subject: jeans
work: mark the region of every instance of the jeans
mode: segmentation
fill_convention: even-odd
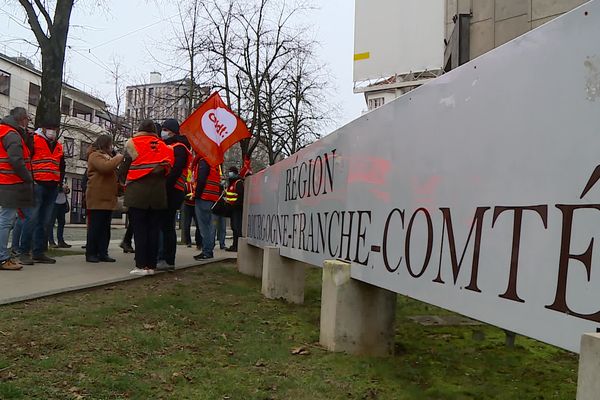
[[[108,257],[108,249],[110,241],[111,233],[112,210],[88,210],[89,214],[88,223],[86,247],[86,257],[94,257],[103,258]]]
[[[35,206],[31,210],[30,216],[25,218],[21,239],[20,247],[19,249],[21,254],[28,254],[30,251],[34,257],[43,255],[47,248],[47,236],[46,227],[50,224],[55,202],[58,192],[58,187],[54,187],[35,184],[34,189]]]
[[[12,231],[12,248],[13,252],[18,253],[19,251],[20,243],[24,221],[25,218],[23,213],[23,217],[19,216],[17,210],[17,215],[16,219],[15,224]]]
[[[15,218],[17,209],[11,208],[4,208],[3,206],[0,210],[0,261],[4,261],[10,258],[10,255],[8,251],[8,243],[10,231],[14,223]]]
[[[164,210],[141,209],[129,207],[129,217],[133,228],[135,244],[136,244],[135,260],[137,268],[145,268],[156,269],[159,241],[159,237],[161,220]]]
[[[202,253],[209,257],[213,257],[213,252],[215,244],[216,224],[216,219],[211,210],[214,202],[200,199],[196,199],[195,208],[198,221],[200,225],[199,227],[202,235]]]
[[[48,227],[48,234],[49,242],[52,243],[54,242],[54,224],[57,220],[57,243],[64,243],[64,230],[66,222],[65,214],[66,216],[67,203],[64,204],[55,204],[54,207],[53,214],[50,225]]]
[[[225,241],[226,239],[226,217],[222,216],[216,216],[215,214],[216,226],[216,230],[217,240],[218,240],[220,244],[220,248],[223,249],[226,247]]]

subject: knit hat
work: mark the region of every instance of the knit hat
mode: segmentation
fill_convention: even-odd
[[[180,127],[178,121],[175,119],[166,119],[162,124],[162,129],[167,129],[173,132],[178,135]]]

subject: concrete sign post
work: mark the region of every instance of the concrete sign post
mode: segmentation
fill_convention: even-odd
[[[593,1],[513,41],[356,120],[291,157],[250,178],[246,230],[249,245],[279,248],[280,255],[320,267],[325,260],[338,259],[351,264],[351,278],[469,316],[478,320],[576,352],[580,351],[580,335],[600,329],[600,194],[600,80],[600,1]]]

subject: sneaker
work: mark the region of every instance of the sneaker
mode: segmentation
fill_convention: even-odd
[[[187,249],[188,248],[191,248],[193,246],[190,244],[186,244]]]
[[[165,260],[161,260],[157,263],[156,270],[160,271],[164,271],[168,270],[169,265],[167,264]]]
[[[137,268],[132,269],[130,272],[131,275],[135,275],[140,276],[146,275],[146,271],[145,269],[141,269],[136,267]]]
[[[121,248],[122,248],[124,253],[135,253],[135,251],[131,244],[126,242],[122,241],[119,246]]]
[[[59,242],[57,246],[57,248],[71,248],[72,246],[63,241],[64,242]]]
[[[25,265],[34,265],[34,260],[28,255],[30,254],[20,254],[18,258],[20,264]]]
[[[55,264],[56,262],[56,260],[47,256],[44,254],[37,256],[33,256],[32,258],[35,263],[48,264]]]
[[[237,247],[231,246],[225,250],[228,252],[237,252]]]
[[[108,262],[112,263],[116,262],[116,259],[112,258],[108,256],[102,256],[104,257],[100,257],[97,259],[101,262]]]
[[[141,269],[137,267],[130,271],[131,276],[132,275],[143,276],[150,275],[154,275],[156,270],[148,268]]]
[[[194,257],[194,259],[198,261],[203,260],[205,260],[214,258],[214,256],[212,255],[207,255],[203,253],[200,254]]]
[[[55,242],[51,241],[53,242],[49,242],[48,245],[49,248],[57,248],[58,246]]]
[[[86,256],[86,262],[91,263],[99,263],[100,261],[98,257],[96,256]]]
[[[0,270],[6,270],[15,271],[20,270],[24,267],[21,264],[17,263],[11,259],[8,259],[1,262],[0,263]]]

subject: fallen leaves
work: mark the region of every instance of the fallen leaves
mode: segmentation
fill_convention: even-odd
[[[302,346],[301,347],[297,347],[292,349],[291,352],[292,355],[309,355],[310,353],[310,352],[306,347]]]

